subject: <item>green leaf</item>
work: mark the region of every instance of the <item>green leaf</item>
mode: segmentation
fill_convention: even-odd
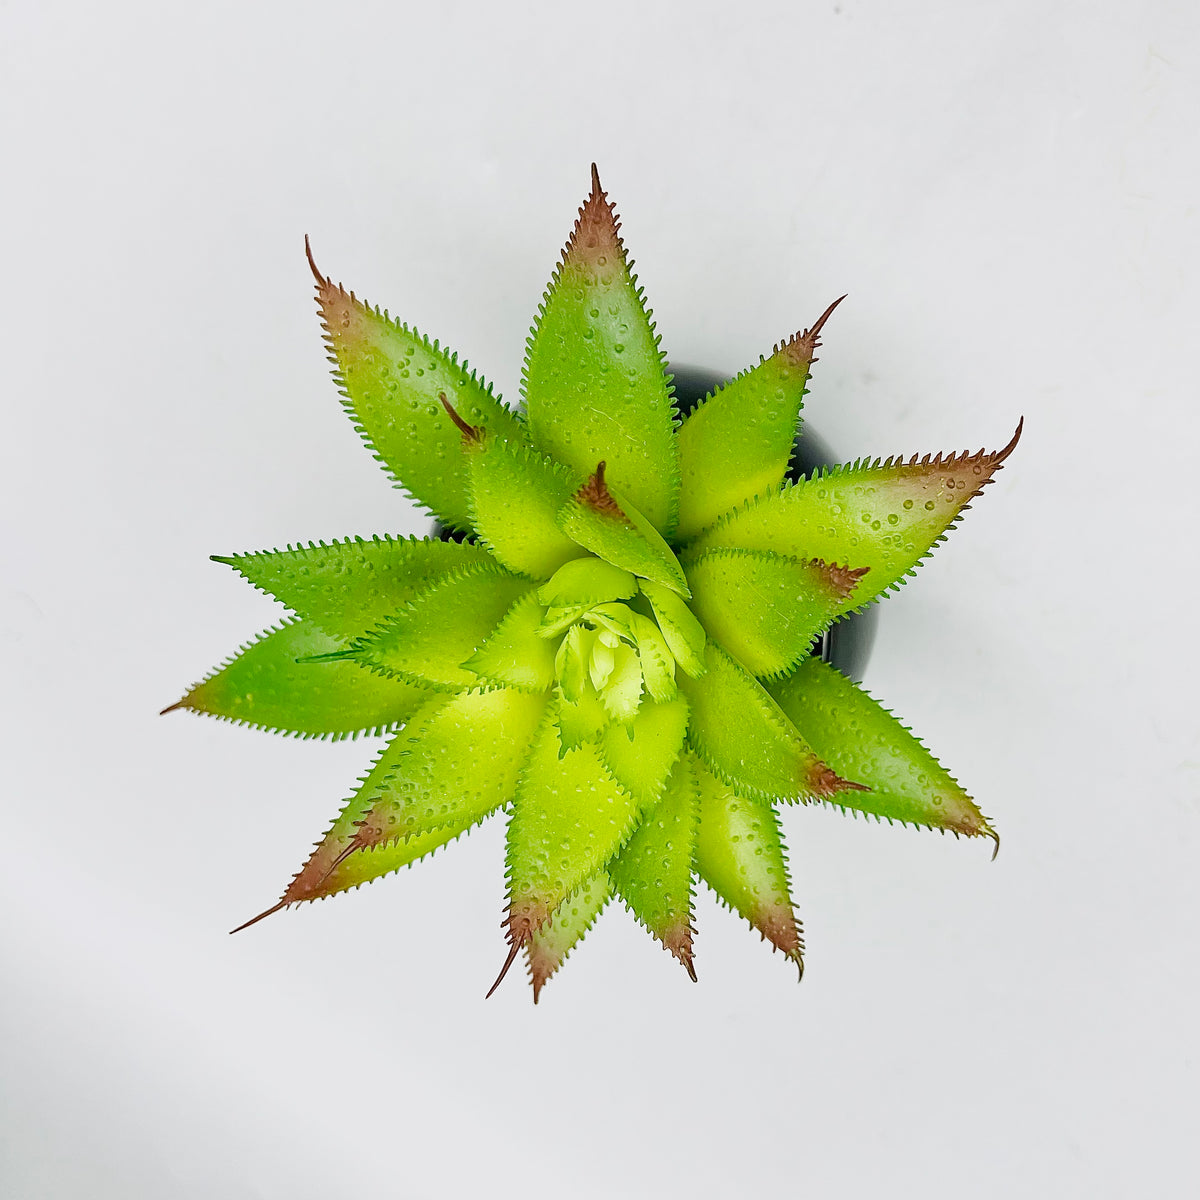
[[[632,598],[638,591],[637,581],[633,574],[599,558],[588,556],[565,563],[538,592],[539,598],[548,607],[580,607],[586,609],[598,604]]]
[[[969,795],[896,717],[838,671],[817,659],[809,659],[790,677],[771,685],[770,691],[786,714],[803,730],[815,749],[832,768],[869,786],[870,791],[839,794],[831,799],[833,804],[896,821],[940,829],[967,836],[987,836],[999,843],[998,836]]]
[[[468,830],[479,818],[465,818],[457,824],[448,824],[411,838],[377,849],[359,849],[357,842],[359,826],[378,796],[380,787],[409,749],[408,744],[400,733],[380,754],[352,797],[348,799],[338,817],[291,882],[278,902],[237,929],[243,929],[294,903],[322,898],[357,886],[417,861]]]
[[[546,721],[535,743],[518,788],[507,835],[506,873],[509,891],[509,940],[515,947],[537,930],[564,899],[605,866],[630,835],[639,815],[639,803],[612,780],[593,745],[584,743],[560,755],[559,737],[553,721]]]
[[[593,166],[593,185],[542,304],[528,342],[524,386],[528,424],[533,442],[545,453],[587,475],[599,460],[606,461],[620,488],[657,529],[667,533],[674,524],[679,481],[673,410],[657,337],[619,237],[616,219]]]
[[[380,677],[350,661],[297,662],[298,658],[338,651],[342,643],[305,621],[289,621],[277,628],[268,629],[164,712],[183,708],[263,729],[306,737],[346,738],[363,733],[381,733],[407,720],[428,697],[427,690],[396,678]]]
[[[651,803],[658,800],[683,747],[688,721],[688,705],[681,696],[667,702],[642,704],[634,717],[626,725],[615,721],[604,732],[600,741],[600,753],[605,765],[620,785],[642,803]]]
[[[699,820],[695,848],[695,870],[717,896],[795,963],[803,975],[803,940],[793,907],[785,851],[777,815],[770,806],[738,795],[733,789],[702,768],[698,770],[699,786]]]
[[[643,678],[639,656],[631,646],[621,642],[612,648],[612,668],[602,685],[595,682],[594,672],[593,680],[605,709],[613,720],[619,722],[631,722],[640,709],[643,687]],[[597,649],[593,653],[593,665],[601,652]]]
[[[553,607],[548,609],[543,620],[538,628],[538,635],[545,639],[552,639],[566,631],[583,617],[590,606],[583,604],[561,607]]]
[[[601,871],[570,895],[555,911],[549,920],[530,936],[525,946],[533,990],[534,1004],[538,1002],[542,988],[549,979],[563,964],[571,951],[590,929],[610,898],[612,891],[608,874]]]
[[[805,388],[821,328],[839,301],[834,301],[811,330],[805,330],[776,348],[773,355],[718,389],[688,415],[678,433],[681,476],[679,515],[676,540],[682,543],[712,523],[724,513],[760,495],[775,491],[784,479],[797,430]]]
[[[584,550],[558,527],[557,515],[578,485],[568,470],[524,445],[510,443],[485,432],[475,440],[462,439],[469,470],[471,526],[505,566],[536,579],[546,579],[565,563],[582,555]]]
[[[865,570],[854,570],[817,560],[803,561],[761,551],[714,550],[684,564],[693,593],[691,606],[709,634],[754,676],[773,676],[788,671],[809,653],[814,639],[834,620],[843,602],[852,593]]]
[[[705,765],[739,793],[759,800],[829,798],[863,786],[839,777],[818,756],[760,684],[711,640],[706,647],[706,673],[700,679],[681,678],[679,687],[692,705],[687,739]]]
[[[673,700],[678,691],[674,676],[675,660],[659,627],[652,619],[632,610],[630,614],[632,632],[637,644],[646,690],[655,701],[662,702]]]
[[[558,518],[561,529],[578,543],[608,562],[631,573],[654,581],[686,597],[689,593],[685,576],[672,550],[651,523],[627,501],[609,490],[605,473],[606,465],[602,460],[587,482],[560,512]]]
[[[510,608],[536,586],[528,580],[510,575],[497,566],[483,563],[438,582],[370,634],[354,642],[350,650],[358,660],[378,668],[440,688],[454,690],[476,686],[480,678],[464,665],[492,634]]]
[[[692,872],[698,817],[698,793],[692,756],[686,753],[677,760],[661,799],[647,813],[621,853],[610,863],[609,872],[614,888],[636,919],[684,965],[692,979],[696,978],[693,965]]]
[[[705,630],[682,599],[672,592],[647,580],[642,580],[639,587],[650,603],[659,627],[672,655],[684,672],[694,677],[702,675],[705,669],[704,655],[706,640]]]
[[[230,565],[258,589],[280,600],[289,608],[335,637],[350,639],[361,636],[440,579],[474,565],[492,561],[483,546],[430,539],[376,537],[370,540],[356,539],[229,556],[214,556],[214,560]]]
[[[988,483],[1015,446],[1022,430],[1020,424],[1009,445],[998,452],[929,457],[870,464],[866,460],[836,468],[782,489],[722,518],[692,544],[693,554],[723,547],[765,551],[806,560],[815,558],[869,568],[870,573],[851,596],[841,602],[841,612],[861,609],[887,589],[896,587],[942,537],[968,503]]]
[[[417,501],[427,507],[446,525],[469,530],[468,477],[458,431],[446,417],[439,396],[444,394],[468,423],[493,431],[501,438],[517,443],[527,440],[523,425],[459,359],[411,328],[361,302],[318,272],[310,254],[309,261],[317,281],[317,299],[337,382],[349,414],[375,456]]]
[[[536,592],[531,590],[513,604],[494,631],[477,651],[466,661],[465,666],[486,681],[537,692],[545,692],[554,681],[556,649],[552,642],[540,636],[538,632],[545,610]]]
[[[582,743],[595,741],[612,721],[595,690],[590,686],[582,687],[576,700],[568,699],[563,688],[558,691],[556,701],[556,710],[560,741],[560,753],[564,752]]]
[[[393,743],[394,764],[378,785],[377,794],[358,825],[354,841],[357,850],[382,846],[448,825],[478,821],[512,798],[519,774],[546,709],[546,698],[509,688],[484,692],[470,691],[431,700]]]

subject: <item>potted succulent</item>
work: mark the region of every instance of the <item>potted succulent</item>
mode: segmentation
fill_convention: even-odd
[[[593,166],[592,185],[529,335],[520,411],[506,407],[458,357],[336,285],[310,259],[322,322],[345,408],[374,455],[410,495],[463,540],[378,536],[218,558],[292,611],[171,706],[305,737],[387,736],[385,746],[324,837],[269,912],[358,886],[418,860],[495,813],[506,813],[506,968],[525,951],[535,997],[610,900],[616,898],[693,975],[693,888],[698,879],[802,970],[803,940],[791,899],[779,809],[820,802],[969,837],[997,835],[969,795],[892,714],[811,650],[821,633],[904,582],[1011,453],[1021,429],[1001,451],[853,462],[792,481],[787,470],[818,337],[835,306],[680,418],[652,322],[618,233],[618,222]]]

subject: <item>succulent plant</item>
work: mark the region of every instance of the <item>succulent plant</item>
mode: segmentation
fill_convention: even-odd
[[[331,360],[346,410],[375,457],[406,492],[460,539],[375,536],[218,558],[295,614],[259,636],[172,706],[303,737],[387,736],[389,741],[271,912],[346,890],[420,860],[495,813],[506,812],[506,969],[525,950],[535,996],[614,897],[693,975],[693,888],[697,878],[802,970],[803,943],[791,896],[779,808],[812,802],[959,835],[997,837],[977,805],[904,725],[863,690],[812,653],[820,633],[903,583],[1005,461],[1021,432],[1001,451],[853,462],[793,480],[787,474],[819,333],[836,305],[680,418],[655,329],[594,167],[591,187],[528,336],[521,409],[511,410],[455,355],[332,283],[308,256]]]

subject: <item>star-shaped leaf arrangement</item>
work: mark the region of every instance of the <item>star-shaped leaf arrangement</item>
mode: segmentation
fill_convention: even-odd
[[[697,878],[802,970],[803,939],[792,901],[779,808],[817,802],[965,836],[997,837],[973,800],[898,719],[812,652],[822,632],[904,582],[1004,462],[1020,435],[999,451],[854,462],[793,480],[787,471],[819,334],[835,306],[680,418],[654,327],[594,167],[592,185],[528,337],[522,408],[512,411],[455,355],[347,292],[313,267],[322,322],[345,408],[373,454],[407,492],[463,540],[373,537],[220,558],[292,612],[172,705],[297,736],[387,735],[387,744],[272,911],[346,890],[416,862],[496,813],[507,817],[505,969],[524,950],[535,996],[614,897],[693,975],[693,894]]]

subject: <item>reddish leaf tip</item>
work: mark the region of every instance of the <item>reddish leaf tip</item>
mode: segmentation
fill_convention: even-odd
[[[619,223],[613,208],[601,186],[597,168],[593,163],[591,192],[580,208],[576,222],[563,254],[563,264],[576,263],[590,272],[601,270],[613,260],[622,259],[624,253],[619,234]]]
[[[187,707],[186,697],[160,710],[159,715],[165,715],[173,711]]]
[[[860,791],[872,791],[869,786],[842,778],[831,768],[819,759],[814,758],[807,767],[805,781],[811,794],[822,799],[828,799],[843,791],[849,790]]]
[[[662,936],[662,944],[682,965],[693,982],[698,982],[694,966],[692,946],[694,931],[686,921],[667,930]]]
[[[318,269],[312,252],[309,238],[307,234],[305,236],[305,254],[312,273],[317,283],[320,287],[324,288],[329,286],[329,281]]]
[[[282,899],[271,907],[230,931],[231,935],[241,931],[255,924],[285,907],[291,902],[286,899]]]
[[[813,356],[820,343],[820,334],[826,322],[834,311],[846,297],[845,293],[829,305],[813,326],[800,332],[784,347],[784,351],[797,363],[809,364],[815,360]]]
[[[1023,429],[1023,414],[1019,420],[1018,424],[1014,433],[1008,444],[993,456],[993,462],[997,466],[1003,463],[1010,455],[1016,447],[1020,439]]]
[[[453,422],[462,434],[464,445],[475,446],[481,442],[483,433],[482,427],[473,426],[466,422],[449,402],[444,392],[440,392],[438,398]]]
[[[754,914],[753,925],[772,946],[802,967],[803,942],[794,912],[788,902],[776,901],[764,905]]]
[[[834,563],[828,563],[820,559],[812,559],[812,565],[822,572],[829,586],[839,600],[847,599],[853,592],[864,575],[870,571],[869,567],[854,568]]]
[[[514,938],[507,957],[496,979],[486,994],[485,999],[489,999],[498,988],[510,969],[525,940]],[[535,982],[535,1004],[536,1002],[538,989]]]
[[[613,517],[627,522],[628,519],[608,490],[605,479],[606,461],[600,461],[594,473],[576,493],[576,500],[603,515]]]
[[[533,996],[533,1002],[537,1005],[542,989],[561,963],[561,960],[556,960],[551,956],[539,951],[539,944],[530,939],[526,944]]]

